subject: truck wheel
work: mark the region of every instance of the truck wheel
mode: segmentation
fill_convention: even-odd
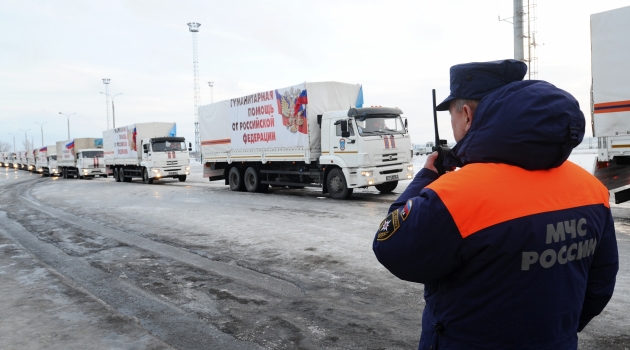
[[[120,182],[119,170],[118,168],[114,168],[113,175],[114,173],[113,177],[114,175],[115,182]]]
[[[178,178],[179,182],[185,182],[187,177],[186,175],[179,175]]]
[[[353,189],[348,188],[347,183],[345,177],[343,173],[340,169],[334,169],[329,172],[327,179],[328,190],[330,195],[333,199],[346,199],[350,197],[353,193]]]
[[[147,170],[145,167],[143,174],[143,182],[146,184],[151,184],[153,183],[153,179],[149,177],[149,175]]]
[[[378,191],[383,194],[391,193],[397,186],[398,185],[398,181],[393,181],[391,182],[386,182],[382,184],[376,185],[375,186]]]
[[[240,171],[237,167],[232,167],[229,172],[228,176],[230,189],[233,191],[242,191],[244,187],[243,179],[242,175]]]
[[[244,177],[244,183],[245,187],[248,192],[257,192],[261,193],[267,191],[269,186],[268,184],[261,184],[260,177],[256,169],[252,167],[248,167],[245,172]]]

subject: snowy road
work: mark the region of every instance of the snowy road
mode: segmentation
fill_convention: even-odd
[[[112,179],[76,180],[43,178],[23,171],[3,170],[0,174],[0,280],[4,292],[14,291],[15,296],[0,301],[0,333],[17,335],[0,338],[0,348],[34,348],[49,347],[66,348],[65,344],[90,344],[91,348],[137,348],[220,349],[291,348],[413,349],[417,346],[420,324],[422,286],[398,280],[378,264],[371,250],[372,237],[389,205],[408,183],[401,183],[393,195],[380,195],[376,190],[357,190],[350,201],[334,201],[314,190],[271,189],[269,194],[234,193],[221,183],[202,180],[197,167],[186,183],[169,180],[146,186],[138,181],[117,184]],[[630,349],[630,206],[614,205],[622,263],[616,293],[603,315],[595,319],[580,336],[580,349]],[[35,298],[25,297],[34,286],[44,284],[50,288],[40,288],[49,304],[35,306]],[[18,270],[14,256],[29,256],[28,264]],[[19,342],[19,331],[29,326],[29,343]],[[24,322],[17,324],[9,320],[25,307]],[[37,267],[39,275],[25,273]],[[64,317],[70,308],[76,317]],[[61,328],[60,318],[69,325]]]

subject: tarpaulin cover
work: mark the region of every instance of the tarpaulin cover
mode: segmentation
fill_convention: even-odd
[[[202,151],[204,158],[216,153],[239,152],[263,152],[267,150],[308,150],[312,161],[321,154],[321,133],[316,116],[328,111],[345,110],[355,106],[361,85],[335,82],[321,82],[311,83],[307,82],[289,87],[270,90],[199,107],[200,132]]]
[[[630,6],[614,10],[591,15],[591,55],[592,73],[594,136],[600,137],[607,136],[625,135],[630,129],[630,71],[627,66],[630,58]]]

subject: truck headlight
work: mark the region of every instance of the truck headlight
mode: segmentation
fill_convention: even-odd
[[[412,175],[411,174],[407,174],[407,179],[412,179]]]
[[[186,169],[186,171],[190,170],[190,166],[188,166],[184,169]]]
[[[409,165],[408,167],[407,165],[407,171],[409,172],[413,172],[413,165]]]
[[[152,171],[155,173],[159,173],[159,169],[153,169]]]
[[[368,185],[373,185],[374,184],[374,180],[368,180]]]
[[[373,172],[371,171],[362,171],[361,174],[363,177],[371,177],[373,176]]]
[[[87,169],[83,169],[83,171],[86,175],[88,172],[88,170]]]

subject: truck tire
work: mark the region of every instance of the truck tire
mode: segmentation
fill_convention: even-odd
[[[186,175],[179,175],[178,178],[179,182],[185,182],[187,177]]]
[[[149,175],[147,169],[145,168],[143,172],[143,183],[147,184],[151,184],[153,183],[153,179],[149,177]]]
[[[244,184],[243,177],[240,170],[236,167],[232,167],[229,172],[228,175],[229,185],[231,190],[234,191],[242,191],[244,187]]]
[[[353,189],[347,187],[347,183],[345,177],[343,173],[340,169],[332,169],[329,173],[327,177],[327,184],[330,195],[333,199],[346,199],[350,197],[353,193]]]
[[[397,186],[398,185],[398,181],[392,181],[390,182],[386,182],[382,184],[376,185],[375,186],[378,191],[383,194],[391,193]]]
[[[119,170],[118,168],[114,168],[113,175],[113,176],[115,180],[115,182],[119,182],[121,181],[119,175]]]
[[[263,193],[268,191],[269,185],[261,183],[260,177],[257,171],[254,167],[248,167],[245,172],[244,177],[244,183],[245,187],[248,192],[254,192]]]

